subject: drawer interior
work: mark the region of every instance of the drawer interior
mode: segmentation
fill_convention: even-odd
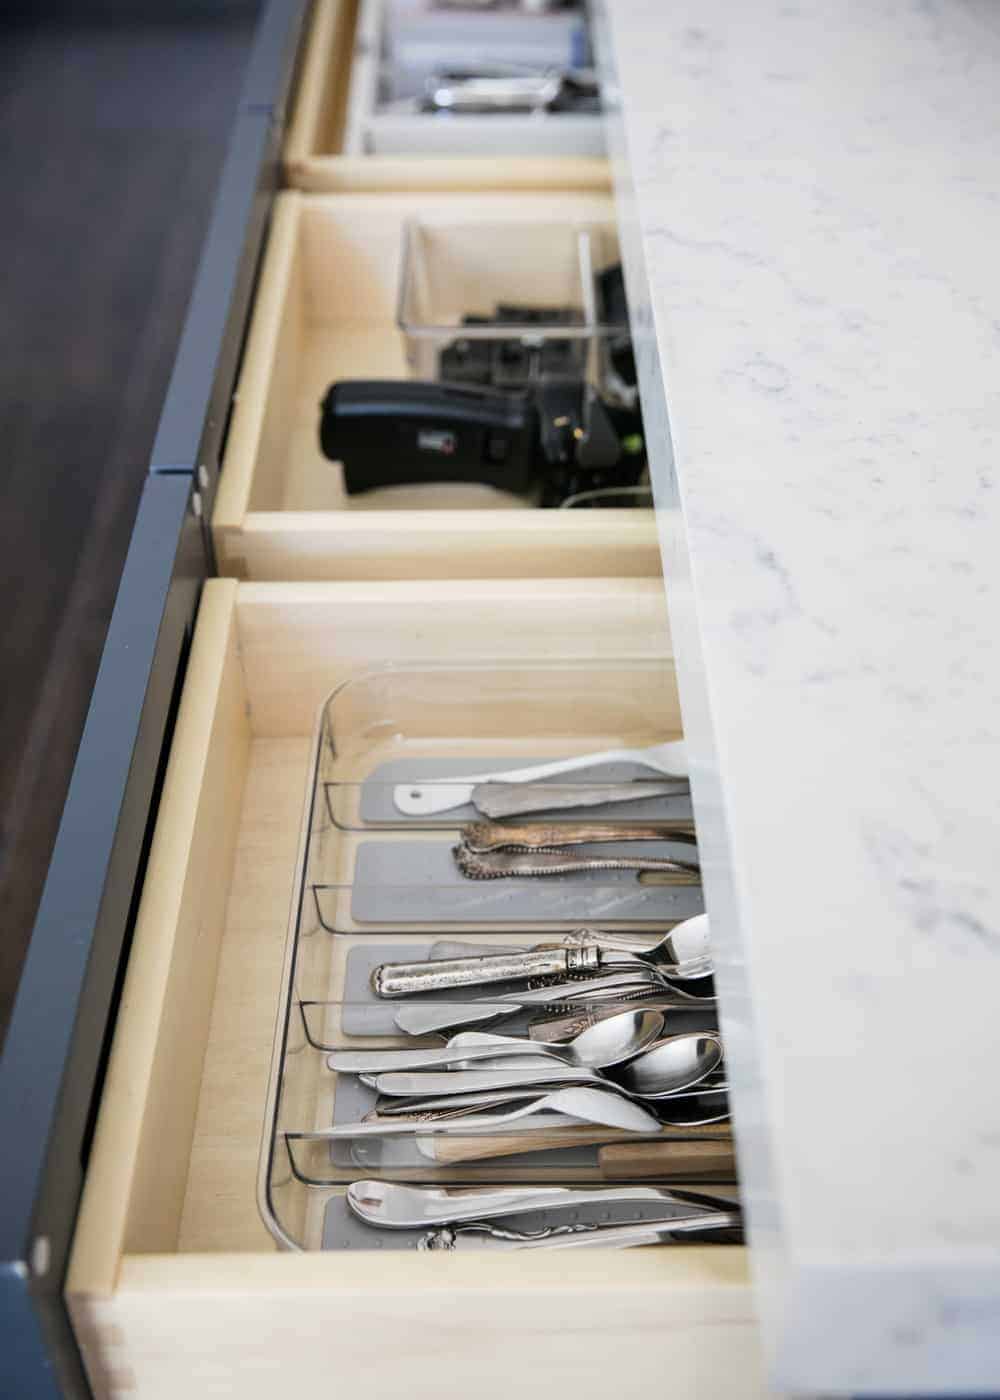
[[[385,1256],[279,1254],[257,1211],[255,1181],[313,727],[319,703],[337,683],[383,664],[572,659],[582,666],[607,656],[669,661],[668,630],[659,580],[598,580],[253,585],[218,579],[206,585],[160,810],[92,1154],[68,1282],[70,1304],[92,1375],[109,1366],[108,1346],[129,1349],[129,1365],[160,1378],[163,1355],[134,1357],[204,1290],[242,1301],[235,1315],[222,1308],[207,1346],[214,1357],[244,1346],[259,1300],[303,1302],[303,1295],[348,1293],[355,1301],[338,1323],[348,1328],[365,1308],[385,1311],[385,1293],[418,1291],[433,1277],[480,1293],[478,1307],[508,1281],[557,1291],[565,1286],[565,1268],[540,1250],[511,1268],[511,1259],[402,1255],[388,1273]],[[741,1334],[752,1325],[741,1249],[692,1247],[574,1258],[573,1289],[679,1288],[689,1306]],[[276,1330],[297,1328],[295,1309],[271,1321]]]
[[[579,155],[514,155],[485,160],[478,156],[392,155],[344,155],[348,104],[358,25],[359,0],[316,0],[284,152],[285,178],[291,187],[313,191],[392,188],[462,189],[609,189],[611,184],[608,162],[603,158]]]
[[[320,403],[330,384],[342,379],[410,378],[404,337],[395,321],[406,221],[419,218],[426,227],[514,228],[522,271],[526,300],[546,293],[538,268],[553,259],[547,241],[558,227],[614,226],[613,202],[605,195],[588,193],[507,194],[466,192],[458,194],[384,194],[335,197],[283,193],[276,205],[237,392],[213,517],[213,531],[220,572],[261,578],[409,576],[580,573],[658,574],[659,560],[652,511],[638,509],[537,511],[526,498],[475,483],[393,486],[350,496],[344,491],[342,467],[323,456],[319,440]],[[505,254],[501,236],[489,255],[502,264]]]

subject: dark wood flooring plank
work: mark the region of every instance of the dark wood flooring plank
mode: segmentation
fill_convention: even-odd
[[[0,593],[4,601],[0,648],[0,1034],[6,1020],[53,843],[120,574],[251,42],[256,3],[185,9],[172,6],[96,6],[9,16],[0,26],[0,372]]]

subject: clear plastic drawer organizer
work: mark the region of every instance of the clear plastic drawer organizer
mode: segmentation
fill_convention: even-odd
[[[434,74],[453,69],[488,74],[499,68],[537,75],[586,68],[591,60],[586,18],[579,7],[562,8],[549,14],[522,13],[511,7],[457,11],[404,0],[361,0],[346,117],[345,152],[354,155],[463,156],[487,159],[505,156],[601,157],[606,153],[601,111],[550,110],[545,106],[530,112],[425,110],[425,95],[434,89]]]
[[[595,279],[621,261],[617,233],[613,224],[522,221],[445,223],[417,218],[405,225],[396,321],[403,336],[408,363],[415,378],[438,379],[442,351],[457,340],[471,341],[579,344],[583,371],[597,385],[604,371],[601,354],[607,338],[629,333],[627,319],[607,319],[597,299]],[[552,319],[516,320],[517,307],[552,308],[560,314]]]
[[[486,802],[481,787],[453,781],[572,757],[665,743],[679,737],[675,679],[667,663],[593,661],[558,665],[516,664],[376,671],[338,687],[319,715],[287,943],[261,1160],[259,1196],[263,1218],[278,1241],[290,1248],[416,1247],[417,1235],[374,1230],[353,1217],[344,1202],[344,1186],[361,1178],[413,1182],[600,1182],[599,1147],[636,1138],[635,1126],[575,1117],[557,1105],[506,1123],[496,1118],[524,1106],[513,1075],[506,1102],[488,1104],[482,1124],[435,1116],[413,1120],[426,1101],[412,1105],[407,1081],[363,1082],[358,1071],[337,1073],[326,1063],[331,1052],[442,1049],[451,1031],[502,1033],[543,1041],[566,1038],[617,1006],[631,1005],[632,990],[616,992],[613,967],[387,999],[375,994],[372,972],[381,965],[567,945],[583,924],[621,933],[658,933],[704,909],[697,874],[678,883],[651,883],[633,869],[479,880],[463,877],[453,853],[469,823],[488,821],[467,797]],[[599,821],[610,835],[635,823],[665,822],[694,832],[686,785],[624,758],[545,781],[543,796],[554,808],[501,819],[503,825],[544,822],[555,834],[568,822]],[[660,1036],[716,1030],[710,981],[679,983]],[[670,1105],[674,1125],[701,1124],[722,1101],[723,1066]],[[608,842],[587,846],[588,854],[628,850],[692,858],[692,844]],[[489,784],[489,799],[510,800],[513,784]],[[552,1094],[562,1093],[558,1060],[552,1060]],[[587,789],[587,808],[560,805]],[[435,811],[414,811],[429,794]],[[484,1061],[483,1074],[509,1066]]]

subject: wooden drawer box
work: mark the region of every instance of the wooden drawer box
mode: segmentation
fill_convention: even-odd
[[[397,1393],[412,1395],[543,1396],[556,1384],[581,1397],[644,1393],[665,1383],[685,1398],[763,1394],[745,1251],[726,1247],[461,1256],[391,1252],[279,1254],[256,1213],[255,1178],[311,734],[317,704],[337,682],[381,663],[670,655],[660,580],[520,580],[283,584],[211,580],[205,588],[160,808],[69,1272],[67,1298],[96,1395],[172,1400],[185,1393],[263,1397],[304,1385],[375,1400]]]
[[[278,197],[252,319],[213,514],[213,535],[220,574],[267,580],[656,575],[660,569],[656,529],[650,509],[537,511],[511,495],[473,484],[427,485],[346,496],[339,466],[323,457],[318,440],[319,404],[329,384],[341,378],[393,378],[407,375],[403,338],[396,324],[396,303],[405,224],[418,216],[424,223],[537,226],[614,224],[613,201],[594,193],[528,194],[474,193],[319,196],[287,192]]]
[[[342,151],[351,62],[355,44],[356,4],[353,0],[317,0],[284,153],[285,181],[294,188],[316,192],[391,189],[564,189],[611,189],[610,166],[606,160],[579,156],[561,158],[524,156],[491,159],[457,156],[406,157],[345,155]]]

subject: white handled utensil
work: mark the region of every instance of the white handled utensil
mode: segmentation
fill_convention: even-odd
[[[673,778],[685,778],[689,776],[685,741],[674,741],[645,748],[610,749],[512,770],[398,784],[393,787],[393,801],[398,811],[408,816],[430,816],[469,804],[476,786],[490,782],[527,783],[612,763],[635,762]]]

